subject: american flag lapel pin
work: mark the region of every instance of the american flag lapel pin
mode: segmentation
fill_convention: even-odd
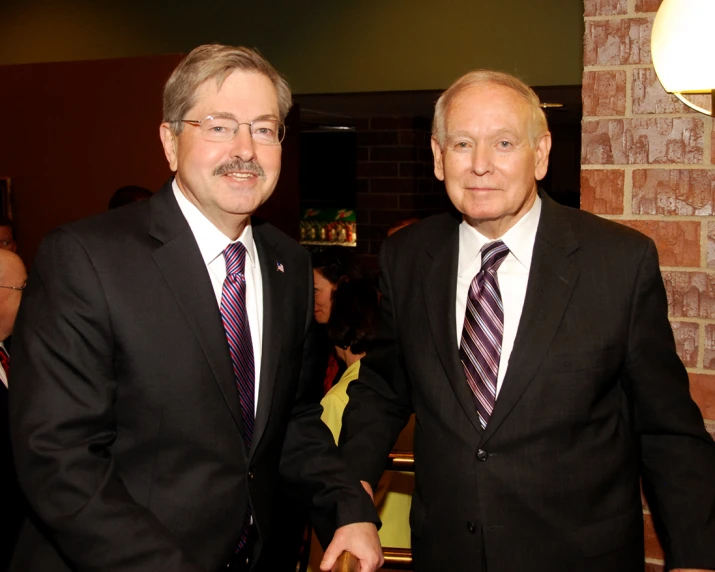
[[[278,272],[284,273],[284,267],[282,263],[277,261],[276,264],[276,268]]]

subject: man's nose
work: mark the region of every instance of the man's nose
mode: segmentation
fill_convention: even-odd
[[[240,158],[244,161],[252,160],[255,156],[255,143],[250,132],[250,126],[246,124],[240,124],[235,136],[231,142],[231,155]]]
[[[493,150],[488,144],[482,143],[475,144],[472,154],[472,171],[478,175],[483,175],[492,171],[493,167]]]

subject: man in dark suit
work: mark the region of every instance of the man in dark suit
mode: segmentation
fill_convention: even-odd
[[[25,516],[26,505],[16,479],[10,441],[8,414],[8,398],[10,363],[10,340],[27,276],[24,264],[20,257],[10,250],[0,249],[0,461],[0,472],[2,516],[0,520],[0,570],[6,570],[9,564],[21,524]]]
[[[37,516],[22,532],[13,562],[13,570],[192,571],[243,570],[260,567],[261,547],[271,534],[274,492],[279,473],[311,502],[325,527],[335,531],[325,567],[345,548],[360,557],[363,571],[374,570],[381,558],[370,499],[356,480],[349,478],[328,431],[320,424],[320,407],[306,399],[315,380],[311,367],[312,277],[307,252],[274,227],[251,220],[251,215],[272,193],[280,171],[283,121],[292,102],[288,85],[258,53],[244,48],[210,45],[197,48],[179,64],[165,86],[161,140],[175,178],[152,198],[58,229],[45,238],[37,256],[17,322],[11,420],[19,480]]]
[[[584,212],[560,206],[538,191],[536,182],[546,175],[551,139],[536,94],[515,77],[495,72],[476,71],[464,76],[443,94],[436,107],[432,141],[435,171],[462,217],[437,216],[404,229],[386,242],[381,254],[382,326],[376,346],[363,361],[359,380],[351,383],[341,439],[343,453],[361,479],[376,484],[393,441],[413,410],[416,415],[415,448],[416,485],[411,514],[415,571],[468,570],[475,572],[631,572],[644,569],[640,478],[659,526],[669,569],[715,569],[715,446],[690,395],[686,370],[677,356],[667,314],[667,303],[653,241],[635,231]]]

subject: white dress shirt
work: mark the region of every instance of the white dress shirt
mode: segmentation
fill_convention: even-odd
[[[232,241],[214,226],[183,194],[174,179],[172,186],[177,202],[195,237],[212,283],[217,302],[220,307],[223,284],[226,277],[226,267],[223,251],[231,242],[241,242],[247,251],[244,273],[246,282],[246,308],[253,346],[255,374],[254,415],[257,408],[262,350],[263,302],[262,278],[260,266],[249,220],[242,233],[236,241]]]
[[[496,391],[498,395],[504,379],[513,347],[524,303],[536,233],[541,211],[541,199],[537,196],[534,205],[521,219],[500,238],[510,250],[496,273],[500,289],[504,311],[504,328]],[[456,316],[457,346],[461,341],[469,289],[472,281],[481,268],[481,250],[484,245],[494,241],[481,234],[464,220],[459,227],[459,260],[456,299]]]

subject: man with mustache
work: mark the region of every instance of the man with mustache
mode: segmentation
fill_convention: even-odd
[[[308,400],[315,378],[311,362],[312,276],[307,252],[275,228],[250,217],[271,194],[279,176],[285,117],[292,103],[288,86],[269,63],[253,50],[209,44],[195,49],[181,62],[165,85],[161,141],[174,178],[151,198],[60,228],[45,239],[36,258],[17,325],[11,419],[19,480],[37,516],[22,532],[12,570],[67,571],[71,570],[212,572],[261,568],[261,549],[270,537],[274,493],[279,474],[312,505],[325,540],[335,531],[323,565],[326,570],[344,548],[360,557],[362,572],[373,571],[382,561],[371,500],[357,481],[348,477],[327,428],[322,425],[319,405]]]

